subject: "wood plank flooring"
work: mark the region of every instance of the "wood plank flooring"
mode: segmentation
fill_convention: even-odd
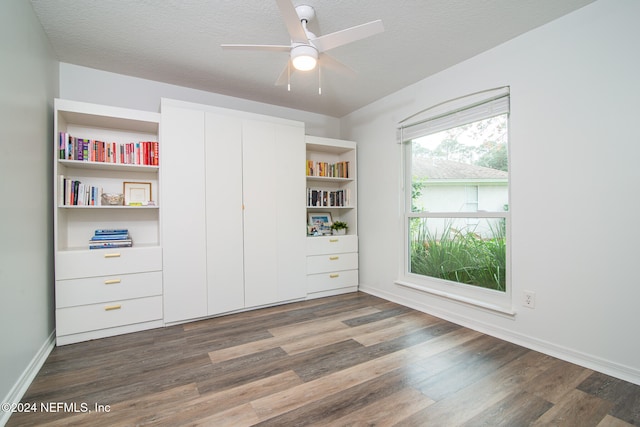
[[[22,400],[37,412],[13,414],[6,426],[127,426],[150,425],[172,426],[193,425],[220,426],[516,426],[619,426],[640,425],[640,387],[459,326],[364,293],[354,293],[221,317],[197,322],[55,348]]]

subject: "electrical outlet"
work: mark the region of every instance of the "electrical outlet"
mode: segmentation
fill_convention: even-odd
[[[535,308],[535,292],[531,291],[524,291],[523,294],[523,306],[531,308]]]

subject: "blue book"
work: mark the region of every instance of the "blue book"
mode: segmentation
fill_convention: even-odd
[[[128,229],[97,229],[94,234],[95,236],[104,235],[124,234],[128,234]]]
[[[111,235],[96,235],[91,238],[91,241],[116,240],[125,240],[129,239],[129,235],[127,234],[113,234]]]
[[[108,243],[99,243],[91,244],[89,245],[89,249],[100,249],[115,248],[119,248],[132,247],[132,242],[126,242],[118,243],[114,242],[110,242]]]

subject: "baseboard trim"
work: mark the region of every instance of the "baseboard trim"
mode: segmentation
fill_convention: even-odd
[[[55,347],[55,329],[54,329],[39,349],[9,392],[2,401],[4,403],[19,403],[45,362],[51,352]],[[4,426],[6,424],[12,413],[8,412],[0,411],[0,426]]]
[[[360,284],[359,290],[366,293],[400,304],[463,326],[548,355],[572,363],[636,384],[640,386],[640,372],[636,369],[552,343],[527,336],[468,318],[438,307],[423,303],[384,291]]]

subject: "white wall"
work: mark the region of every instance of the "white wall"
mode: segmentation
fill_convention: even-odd
[[[508,183],[493,183],[489,184],[481,183],[469,183],[461,185],[449,184],[430,184],[428,180],[426,184],[421,190],[421,195],[414,201],[414,205],[425,210],[433,212],[464,212],[485,211],[500,212],[504,211],[504,207],[508,202]],[[473,192],[473,187],[477,187],[477,204],[470,203],[470,197],[469,192]]]
[[[359,219],[361,288],[472,327],[640,384],[640,342],[637,331],[640,320],[640,288],[637,259],[640,230],[637,224],[640,140],[637,124],[640,113],[640,50],[637,45],[640,38],[640,0],[601,0],[367,106],[342,119],[342,137],[359,141]],[[395,143],[397,122],[429,106],[466,94],[503,85],[511,85],[511,121],[510,125],[513,305],[518,314],[513,319],[395,285],[401,263],[400,178],[400,147]],[[536,292],[536,309],[521,307],[523,290]]]
[[[21,397],[30,381],[29,375],[35,375],[39,366],[53,346],[53,333],[54,326],[52,216],[51,201],[53,154],[53,101],[58,89],[58,67],[48,41],[28,1],[20,0],[3,0],[0,4],[0,97],[0,209],[0,322],[2,326],[0,348],[0,402],[10,402]],[[9,413],[0,412],[1,426]]]
[[[337,138],[340,134],[339,119],[327,116],[218,94],[149,80],[98,70],[66,63],[60,63],[60,97],[67,99],[155,112],[160,112],[160,97],[169,98],[266,115],[304,122],[306,134],[310,135]]]

